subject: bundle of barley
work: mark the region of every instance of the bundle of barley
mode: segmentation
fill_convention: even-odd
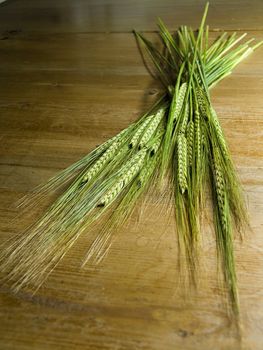
[[[15,291],[27,286],[39,287],[83,232],[109,208],[114,208],[109,224],[96,239],[89,250],[85,261],[97,262],[106,254],[111,242],[111,232],[128,218],[137,200],[147,189],[153,181],[161,183],[165,180],[173,189],[177,229],[182,256],[186,256],[193,276],[197,265],[200,233],[200,214],[204,199],[205,187],[209,184],[212,195],[214,208],[216,239],[218,250],[233,311],[238,314],[238,297],[233,249],[233,239],[232,228],[234,224],[238,229],[247,220],[242,194],[224,136],[216,113],[212,106],[209,91],[214,86],[222,79],[231,73],[232,69],[260,45],[249,46],[252,40],[239,44],[245,35],[237,37],[236,33],[229,36],[225,33],[209,46],[209,30],[204,25],[208,7],[207,5],[199,30],[195,32],[189,27],[183,26],[172,36],[160,19],[159,26],[163,48],[161,52],[139,32],[135,36],[146,49],[156,68],[156,75],[161,81],[164,87],[163,95],[148,112],[137,121],[114,137],[103,144],[82,159],[51,179],[46,185],[37,188],[30,200],[36,201],[71,180],[68,188],[27,232],[2,251],[0,256],[2,281],[10,284]],[[26,199],[25,204],[30,205]]]

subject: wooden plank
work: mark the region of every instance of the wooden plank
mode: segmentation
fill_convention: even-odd
[[[208,201],[207,216],[203,229],[203,253],[198,292],[187,293],[187,300],[180,282],[177,264],[177,245],[173,221],[164,206],[155,206],[150,196],[148,206],[142,213],[138,209],[129,223],[119,233],[107,258],[97,268],[80,270],[79,266],[98,229],[85,234],[50,277],[43,288],[35,295],[22,292],[15,296],[5,289],[0,289],[0,348],[5,350],[54,349],[114,349],[125,350],[220,349],[236,350],[242,348],[228,319],[223,303],[223,290],[217,282],[215,243]],[[136,119],[160,95],[160,87],[149,75],[143,64],[132,34],[80,34],[11,33],[6,40],[1,40],[0,91],[1,138],[0,159],[0,244],[20,230],[22,226],[37,217],[39,210],[30,218],[11,224],[16,212],[14,202],[30,189],[71,163]],[[262,294],[263,243],[262,236],[263,181],[262,174],[263,125],[262,116],[263,105],[262,94],[263,80],[262,51],[258,50],[212,91],[212,100],[220,116],[248,200],[252,232],[246,232],[247,237],[243,244],[236,242],[236,254],[244,332],[243,347],[261,350],[262,344],[263,299]],[[88,2],[77,1],[68,3],[57,1],[55,5],[48,2],[11,1],[0,8],[0,12],[17,5],[17,13],[14,18],[27,18],[41,9],[44,18],[32,17],[22,30],[84,32],[81,22],[74,23],[65,17],[75,5],[82,9],[88,6]],[[153,1],[151,5],[168,16],[172,8],[187,12],[190,20],[194,15],[189,12],[190,1],[182,5]],[[226,17],[213,17],[221,25],[232,25],[231,16],[235,7],[237,16],[240,10],[234,2],[220,3],[230,7]],[[141,4],[134,2],[134,12],[140,5],[144,12],[144,18],[135,18],[142,24],[146,17],[151,21],[152,11],[148,2]],[[50,28],[50,14],[57,10],[62,21]],[[234,17],[243,25],[255,26],[256,22]],[[263,31],[249,32],[258,40],[263,38]],[[120,18],[115,27],[133,23]],[[100,23],[100,2],[96,2],[98,23]],[[114,2],[113,11],[119,15],[118,2]],[[250,3],[240,2],[241,9]],[[13,19],[6,13],[12,27]],[[123,2],[119,4],[125,14]],[[253,1],[250,12],[253,16]],[[130,2],[126,10],[132,8]],[[7,19],[1,25],[6,25]]]
[[[83,0],[73,1],[56,0],[55,5],[53,0],[10,0],[0,6],[0,30],[4,32],[7,37],[15,33],[14,31],[68,32],[111,32],[115,31],[122,32],[132,31],[134,29],[148,31],[156,30],[156,21],[157,17],[161,17],[167,24],[169,28],[176,29],[179,25],[186,24],[198,27],[206,1],[206,0],[195,1],[195,0],[176,1],[172,0],[154,0],[148,1],[132,0],[134,1],[108,0],[87,1]],[[263,29],[262,19],[263,7],[263,2],[260,0],[211,0],[208,19],[210,27],[214,29],[219,29],[244,30]]]

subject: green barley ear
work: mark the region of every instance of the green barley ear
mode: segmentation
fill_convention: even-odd
[[[185,108],[185,110],[182,116],[182,120],[180,128],[180,132],[184,134],[185,134],[187,125],[189,118],[189,104],[187,101]]]
[[[218,142],[225,156],[228,157],[229,153],[226,143],[222,128],[221,127],[220,123],[215,110],[212,107],[211,109],[211,118],[213,123],[215,127],[216,133],[218,140]]]
[[[199,110],[200,108],[201,115],[202,117],[207,118],[208,114],[207,112],[208,108],[208,102],[203,90],[199,87],[197,87],[196,90],[196,94]]]
[[[137,146],[144,132],[153,119],[154,119],[155,115],[151,115],[145,118],[145,119],[136,131],[133,136],[129,144],[129,147],[132,148]]]
[[[160,109],[159,109],[155,116],[151,120],[147,125],[145,130],[138,144],[139,149],[143,148],[151,138],[154,134],[156,131],[156,130],[163,119],[165,112],[165,108],[163,107]]]
[[[193,156],[194,138],[194,123],[192,120],[188,123],[187,130],[187,147],[188,161],[190,167],[192,164]]]
[[[179,134],[178,139],[178,144],[177,142],[178,148],[178,179],[181,192],[183,195],[187,188],[187,142],[186,138],[183,134]]]
[[[174,128],[176,123],[179,116],[182,111],[187,89],[187,82],[182,83],[179,89],[178,96],[176,91],[176,89],[170,106],[167,122],[162,155],[161,176],[161,180],[170,168],[171,161],[175,146],[173,138]]]
[[[237,288],[237,279],[236,275],[233,243],[233,237],[231,220],[228,193],[226,188],[225,177],[220,160],[220,155],[217,149],[214,149],[213,156],[213,168],[214,190],[215,194],[214,201],[216,212],[215,219],[215,223],[217,239],[217,245],[218,253],[221,259],[225,281],[231,298],[232,308],[236,316],[239,312],[239,304]]]
[[[119,174],[117,181],[109,190],[99,201],[98,206],[102,206],[105,207],[112,203],[122,191],[134,178],[138,173],[142,167],[147,150],[146,148],[145,148],[141,150],[125,163],[123,167],[120,169]]]
[[[100,171],[115,155],[120,148],[122,144],[120,140],[116,139],[105,152],[85,174],[82,179],[80,185],[81,186],[90,181],[97,175]]]
[[[180,87],[178,95],[174,101],[172,103],[169,118],[171,118],[173,122],[176,122],[182,110],[184,104],[187,88],[188,86],[186,82],[185,81]]]
[[[199,166],[201,154],[201,136],[200,119],[200,114],[197,108],[195,111],[194,125],[195,141],[195,157],[198,164],[198,166]]]
[[[211,120],[210,127],[210,136],[214,141],[218,150],[219,154],[221,154],[222,161],[222,165],[226,179],[227,189],[229,196],[229,205],[233,221],[242,238],[242,232],[249,224],[248,214],[244,198],[243,191],[230,154],[218,119],[215,114],[209,119]]]

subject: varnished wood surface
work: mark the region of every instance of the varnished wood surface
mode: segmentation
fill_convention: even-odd
[[[15,30],[46,32],[114,32],[112,31],[123,32],[131,31],[134,29],[148,31],[156,30],[156,18],[161,17],[171,29],[175,29],[180,25],[187,23],[195,27],[199,25],[199,20],[202,15],[206,0],[182,0],[178,1],[172,0],[132,0],[128,1],[118,0],[79,0],[75,1],[67,0],[50,0],[42,1],[29,0],[25,1],[17,0],[9,0],[5,3],[1,4],[0,21],[0,29],[7,30]],[[263,29],[262,15],[263,11],[263,4],[262,0],[210,0],[209,25],[214,29],[251,30],[259,30]]]
[[[129,31],[133,28],[151,31],[155,29],[155,17],[161,15],[174,29],[180,22],[197,26],[203,6],[203,1],[51,1],[10,1],[0,5],[0,116],[1,124],[0,217],[1,243],[16,233],[19,227],[9,224],[16,213],[13,204],[27,191],[84,155],[96,145],[114,134],[134,120],[157,98],[160,88],[149,75],[143,64],[133,36]],[[198,292],[194,292],[186,299],[178,278],[177,259],[177,245],[172,222],[168,221],[169,215],[153,205],[150,198],[151,204],[141,213],[136,211],[130,224],[123,228],[104,262],[94,270],[80,270],[79,265],[95,233],[85,234],[35,296],[22,292],[15,296],[7,290],[0,290],[0,349],[53,349],[165,350],[180,349],[236,350],[242,348],[227,317],[223,302],[222,291],[217,282],[214,239],[211,220],[207,219],[203,229],[204,249]],[[263,51],[259,50],[238,67],[231,76],[219,84],[212,92],[213,103],[220,116],[247,198],[251,220],[251,230],[242,244],[235,242],[242,314],[244,328],[242,345],[244,349],[262,350],[263,340],[263,250],[262,227],[263,194],[262,159],[263,101],[262,97],[263,79]],[[219,1],[212,1],[208,22],[213,28],[244,29],[258,40],[263,39],[262,22],[262,1]]]

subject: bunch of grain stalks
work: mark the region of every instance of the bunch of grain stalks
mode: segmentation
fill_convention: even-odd
[[[163,22],[159,20],[160,37],[164,48],[160,51],[140,33],[135,33],[140,44],[145,48],[156,68],[155,75],[163,83],[164,91],[162,97],[136,122],[103,144],[79,161],[49,180],[47,184],[36,189],[29,199],[24,200],[24,205],[29,206],[70,181],[69,187],[53,204],[38,221],[0,253],[1,281],[10,284],[15,291],[30,286],[37,290],[85,229],[105,213],[110,206],[113,210],[106,227],[96,239],[89,250],[85,262],[91,261],[97,263],[106,253],[111,243],[113,231],[129,217],[138,199],[154,181],[160,184],[167,182],[172,186],[180,251],[187,258],[189,269],[194,277],[198,260],[200,233],[200,216],[204,200],[205,187],[209,184],[213,200],[217,248],[230,298],[232,311],[238,315],[238,297],[233,247],[233,223],[239,229],[246,221],[246,212],[240,188],[230,155],[216,112],[212,107],[209,90],[232,71],[234,67],[257,48],[260,44],[249,46],[252,40],[239,44],[246,34],[239,37],[234,33],[229,36],[225,32],[210,46],[208,26],[204,26],[208,6],[206,6],[200,29],[196,32],[184,25],[173,35],[168,31]]]

